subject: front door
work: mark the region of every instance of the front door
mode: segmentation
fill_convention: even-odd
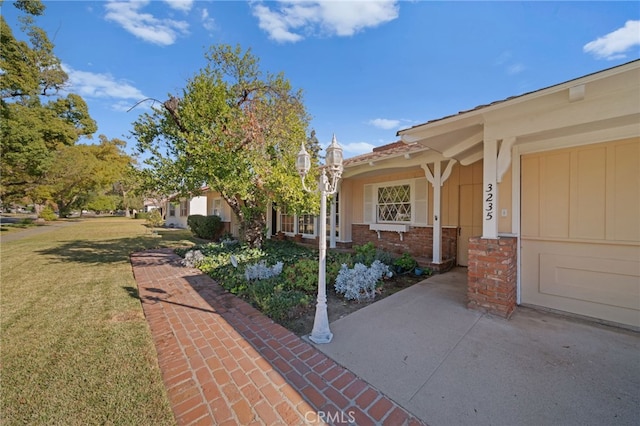
[[[476,184],[466,184],[460,185],[459,198],[460,196],[459,205],[460,210],[459,213],[460,223],[458,231],[458,237],[457,246],[458,250],[457,257],[457,263],[461,266],[468,266],[468,242],[470,237],[482,235],[482,183]]]

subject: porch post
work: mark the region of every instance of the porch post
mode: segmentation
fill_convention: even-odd
[[[432,174],[427,164],[423,165],[422,167],[425,171],[427,180],[432,184],[434,190],[433,211],[433,238],[432,242],[433,260],[434,265],[442,263],[442,241],[441,208],[441,187],[450,175],[452,168],[456,161],[457,160],[451,159],[448,163],[444,172],[442,173],[440,160],[434,161],[434,170]]]
[[[441,211],[441,162],[437,160],[434,164],[433,183],[434,194],[433,215],[433,263],[438,264],[442,263],[441,247],[442,243],[441,238],[441,223],[440,219]]]
[[[483,225],[482,239],[498,239],[498,199],[497,176],[497,159],[498,151],[497,149],[498,141],[494,139],[484,141],[483,152]]]

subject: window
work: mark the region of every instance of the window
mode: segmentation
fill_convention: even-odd
[[[298,233],[303,234],[311,235],[315,235],[315,216],[311,215],[302,215],[298,217]]]
[[[294,216],[287,213],[286,209],[284,207],[280,212],[281,227],[281,231],[287,233],[293,233],[294,231]]]
[[[211,212],[211,215],[214,215],[219,216],[223,221],[224,219],[222,205],[222,200],[221,198],[217,198],[212,200],[212,204],[210,212]]]
[[[427,206],[428,195],[427,178],[417,178],[415,179],[364,185],[363,222],[368,224],[377,223],[395,223],[427,226],[428,204]]]
[[[184,200],[180,202],[180,216],[188,216],[188,201]]]
[[[176,207],[175,203],[171,203],[170,201],[169,206],[169,212],[168,212],[170,217],[175,217],[176,213]]]
[[[329,238],[331,234],[331,205],[334,198],[336,206],[335,213],[336,211],[335,220],[336,225],[335,236],[339,237],[340,220],[339,211],[339,193],[337,193],[332,196],[333,198],[329,198],[327,203],[326,224],[326,233]]]
[[[403,185],[387,186],[382,186],[377,188],[377,192],[376,217],[378,222],[411,222],[412,215],[411,202],[411,187],[408,183]]]

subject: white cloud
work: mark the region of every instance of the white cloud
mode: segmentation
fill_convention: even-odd
[[[209,16],[209,11],[205,8],[203,8],[201,12],[201,16],[202,24],[205,29],[209,31],[211,31],[215,29],[215,22],[213,18]]]
[[[176,10],[177,10],[185,12],[189,12],[191,9],[193,5],[194,0],[164,0],[170,7]]]
[[[144,94],[138,89],[123,79],[118,80],[109,74],[102,74],[76,70],[63,63],[63,69],[69,75],[70,91],[78,94],[83,97],[90,98],[102,98],[122,100],[130,100],[139,101],[145,98]]]
[[[304,35],[321,33],[330,35],[345,36],[350,36],[366,28],[374,27],[393,20],[398,17],[399,8],[397,0],[388,0],[372,1],[368,0],[352,1],[309,1],[281,0],[274,5],[274,10],[262,3],[253,3],[253,15],[259,19],[259,27],[267,32],[270,38],[278,42],[296,42],[304,38]]]
[[[624,27],[618,29],[584,45],[582,50],[586,53],[590,53],[598,59],[602,59],[613,60],[627,57],[625,52],[635,46],[640,46],[640,20],[630,20],[626,22]]]
[[[394,129],[398,128],[400,124],[400,120],[391,119],[377,118],[369,121],[368,124],[372,125],[379,128],[386,130]]]
[[[356,142],[354,143],[340,144],[343,149],[344,153],[344,158],[350,158],[359,155],[372,152],[372,151],[375,146],[369,143],[363,142]]]
[[[525,70],[525,66],[523,64],[519,63],[515,63],[508,66],[507,71],[508,74],[511,75],[519,74]]]
[[[148,0],[132,0],[130,1],[109,1],[105,6],[107,13],[104,17],[108,20],[115,22],[121,26],[127,31],[139,38],[145,41],[160,45],[170,45],[174,43],[179,35],[188,33],[188,23],[184,21],[180,21],[169,19],[159,19],[148,13],[142,13],[141,9],[146,6],[149,2]],[[178,2],[182,4],[189,2]]]

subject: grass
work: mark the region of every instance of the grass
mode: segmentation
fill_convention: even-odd
[[[146,425],[170,425],[175,423],[160,376],[154,345],[137,296],[137,289],[129,260],[130,253],[156,247],[174,247],[194,244],[195,240],[188,231],[162,230],[155,236],[144,225],[144,221],[124,218],[96,218],[85,220],[13,241],[2,243],[0,276],[1,390],[0,424],[75,425],[99,424]]]

